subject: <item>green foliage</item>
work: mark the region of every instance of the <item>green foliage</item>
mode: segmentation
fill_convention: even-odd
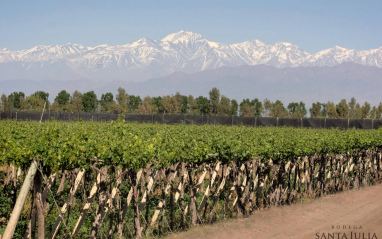
[[[25,94],[22,92],[15,92],[11,93],[8,97],[8,99],[7,99],[10,104],[12,108],[17,109],[21,109],[21,100],[24,99],[25,99]]]
[[[199,164],[217,159],[226,162],[233,160],[249,160],[255,157],[287,160],[302,156],[321,154],[350,152],[356,149],[360,150],[378,147],[382,147],[382,130],[350,130],[346,131],[334,129],[328,130],[318,129],[274,128],[255,128],[234,126],[194,125],[173,125],[125,123],[123,119],[109,123],[87,122],[47,122],[43,123],[23,121],[0,121],[0,131],[4,133],[0,134],[0,164],[11,164],[21,166],[25,169],[29,167],[31,158],[42,158],[42,163],[50,173],[61,169],[66,170],[77,168],[87,168],[92,164],[91,159],[95,157],[102,159],[104,165],[118,165],[123,168],[138,169],[145,167],[147,163],[154,163],[159,166],[166,166],[185,161]],[[218,154],[218,157],[209,157],[208,154]]]
[[[298,102],[293,102],[289,103],[288,107],[287,107],[289,112],[289,116],[292,118],[305,118],[307,113],[307,111],[305,107],[305,105],[301,100],[298,104]]]
[[[118,107],[117,109],[118,113],[127,113],[129,108],[129,97],[124,88],[119,87],[118,90],[118,94],[116,95],[116,99],[118,103]]]
[[[238,107],[239,109],[238,104],[238,102],[234,99],[232,99],[231,102],[231,111],[230,115],[235,116],[237,116],[238,112]]]
[[[153,104],[155,108],[154,112],[157,111],[155,112],[159,114],[163,113],[164,109],[163,108],[162,101],[162,97],[158,96],[160,97],[153,97]]]
[[[100,102],[101,108],[102,106],[102,110],[103,112],[107,112],[109,111],[114,100],[113,99],[113,94],[109,92],[105,94],[102,94]]]
[[[48,97],[49,99],[49,93],[42,91],[37,91],[33,94],[32,95],[38,98],[44,100],[42,101],[46,102],[46,104],[48,107],[50,103]]]
[[[240,112],[241,116],[254,116],[258,117],[261,116],[263,110],[264,110],[262,102],[258,99],[256,98],[252,100],[248,99],[243,99],[243,100],[240,104]]]
[[[129,95],[129,110],[127,111],[132,112],[133,112],[133,111],[138,109],[142,102],[142,98],[141,100],[140,96]]]
[[[276,101],[276,102],[272,104],[270,117],[288,117],[289,115],[288,111],[287,110],[284,106],[282,102],[279,100]]]
[[[347,118],[349,113],[349,107],[346,101],[346,99],[342,99],[339,103],[339,104],[336,105],[336,109],[337,113],[340,118]]]
[[[93,112],[95,112],[96,108],[97,108],[98,102],[96,94],[95,95],[94,91],[90,91],[88,92],[83,94],[82,98],[83,110],[88,113]]]
[[[210,104],[209,100],[206,97],[200,96],[196,99],[197,106],[199,110],[201,115],[208,115],[210,112]]]
[[[63,106],[69,103],[70,95],[66,90],[63,90],[59,92],[55,99],[55,101],[57,101],[59,105],[59,106]]]
[[[220,93],[219,89],[218,89],[215,87],[210,90],[212,91],[209,91],[210,109],[210,113],[213,115],[217,115],[219,111],[219,109]]]

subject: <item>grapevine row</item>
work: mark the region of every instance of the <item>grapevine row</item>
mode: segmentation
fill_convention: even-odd
[[[304,156],[337,154],[382,147],[382,129],[376,130],[347,130],[329,129],[263,128],[255,128],[239,126],[234,127],[206,125],[201,126],[191,125],[173,125],[126,123],[122,121],[115,121],[110,123],[88,122],[48,122],[42,123],[32,122],[0,121],[0,164],[13,165],[27,169],[33,159],[41,160],[46,173],[79,168],[88,169],[94,162],[95,157],[102,161],[100,166],[114,165],[124,169],[133,169],[137,171],[151,163],[162,167],[167,167],[179,162],[185,162],[198,164],[207,163],[218,160],[222,162],[239,161],[246,161],[256,158],[279,160],[287,160]]]

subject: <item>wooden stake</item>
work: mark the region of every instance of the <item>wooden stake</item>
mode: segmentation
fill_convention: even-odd
[[[42,194],[42,175],[40,171],[37,171],[35,178],[35,182],[36,200],[37,216],[38,226],[38,238],[40,239],[44,239],[45,237],[45,229],[44,212],[44,208]]]
[[[78,219],[74,229],[72,233],[72,235],[75,235],[81,227],[82,224],[92,203],[96,194],[98,187],[97,185],[100,183],[100,175],[98,172],[96,182],[94,183],[92,187],[86,203],[83,208],[80,216]]]
[[[59,215],[53,228],[53,232],[52,239],[56,236],[60,226],[68,209],[68,204],[71,202],[67,201],[63,206]],[[75,178],[75,183],[72,187],[68,198],[70,200],[73,195],[75,194],[82,179],[85,173],[85,170],[81,170],[77,175],[76,180]]]
[[[11,216],[9,220],[5,231],[3,235],[3,238],[8,239],[12,238],[20,215],[27,196],[36,173],[37,168],[37,164],[38,164],[36,160],[32,161],[32,162],[25,179],[14,207]]]
[[[212,187],[215,181],[217,174],[220,169],[221,162],[218,162],[216,165],[215,169],[212,175],[212,178],[210,178],[210,182],[209,185],[208,185],[204,195],[198,209],[198,212],[200,212],[203,208],[205,204],[206,203]]]

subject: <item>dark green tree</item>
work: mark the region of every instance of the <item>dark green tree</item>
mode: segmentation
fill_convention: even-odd
[[[339,103],[339,104],[336,105],[336,109],[337,113],[340,118],[348,118],[349,114],[349,107],[347,103],[346,99],[342,99]]]
[[[212,115],[216,115],[218,114],[218,110],[220,99],[220,91],[215,87],[210,90],[212,91],[209,91],[210,107],[210,112]]]
[[[100,102],[101,108],[102,106],[102,111],[107,112],[110,110],[110,104],[114,101],[113,98],[113,94],[110,92],[105,93],[107,94],[102,94]]]
[[[254,116],[259,117],[261,116],[263,110],[263,106],[261,101],[257,98],[256,98],[251,101],[251,105],[254,107],[255,111]]]
[[[367,102],[366,101],[362,107],[362,114],[361,118],[364,119],[368,118],[370,114],[371,107],[370,103]]]
[[[21,109],[21,102],[23,98],[25,101],[25,94],[22,92],[12,92],[8,97],[8,101],[9,103],[13,109]]]
[[[180,96],[182,97],[181,106],[181,113],[183,114],[187,114],[188,110],[188,97],[184,95]]]
[[[219,115],[221,115],[226,116],[231,115],[232,108],[231,107],[231,103],[230,99],[223,95],[222,94],[221,99],[218,105],[218,109]]]
[[[49,106],[50,103],[48,97],[49,99],[49,93],[42,91],[37,91],[33,94],[32,95],[34,96],[45,101],[46,102],[46,106]]]
[[[322,117],[321,107],[321,103],[317,102],[316,103],[312,103],[312,107],[309,109],[310,113],[310,117],[313,118],[318,118]]]
[[[204,115],[208,115],[210,112],[210,100],[209,102],[208,98],[201,96],[199,96],[196,100],[197,105],[200,112],[200,114]]]
[[[70,98],[70,94],[65,90],[63,90],[59,92],[55,99],[55,100],[58,104],[58,105],[62,107],[63,106],[64,106],[69,103]]]
[[[293,102],[289,103],[287,107],[289,114],[290,117],[293,118],[302,118],[306,117],[307,111],[305,107],[305,105],[301,100],[298,104],[298,102]]]
[[[133,112],[133,111],[138,109],[140,106],[142,102],[142,99],[139,97],[141,96],[129,95],[129,112]]]
[[[91,112],[95,112],[96,109],[98,105],[98,102],[96,94],[95,95],[94,91],[91,91],[84,93],[82,97],[83,110],[86,112],[90,113]]]
[[[238,102],[234,99],[232,99],[231,102],[231,111],[230,115],[235,116],[237,116],[238,112],[238,108],[239,108]]]
[[[161,114],[165,111],[164,110],[162,102],[162,97],[158,96],[160,97],[153,97],[152,100],[153,98],[154,112],[155,112],[159,114]]]

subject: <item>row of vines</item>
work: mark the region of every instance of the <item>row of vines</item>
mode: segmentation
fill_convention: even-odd
[[[90,237],[95,238],[127,238],[159,235],[187,228],[192,225],[210,223],[225,218],[248,215],[256,210],[274,205],[289,204],[302,198],[315,197],[378,182],[382,179],[382,130],[336,130],[281,128],[260,128],[213,126],[138,124],[119,121],[109,123],[79,122],[66,123],[60,122],[48,122],[40,124],[35,122],[0,121],[0,183],[2,187],[0,194],[0,234],[3,234],[10,222],[12,210],[16,207],[24,185],[30,175],[34,178],[32,184],[27,186],[29,193],[22,205],[22,209],[13,238],[68,238]],[[35,173],[30,174],[32,167]]]

